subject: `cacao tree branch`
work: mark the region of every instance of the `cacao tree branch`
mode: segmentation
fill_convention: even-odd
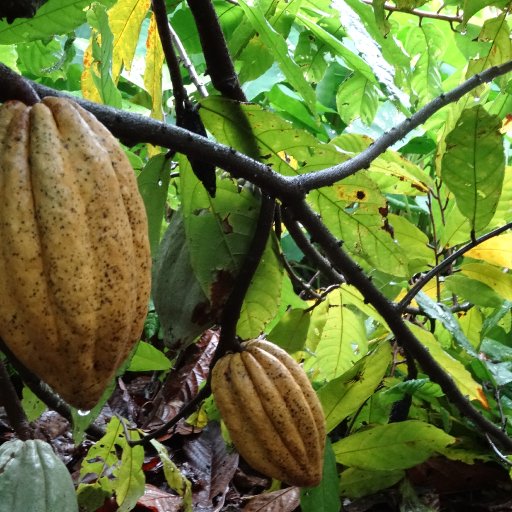
[[[168,67],[174,95],[175,103],[176,121],[178,126],[184,127],[185,108],[185,104],[188,99],[186,91],[181,77],[181,73],[178,59],[175,53],[168,21],[165,0],[152,0],[152,8],[155,18],[159,36],[167,65]]]
[[[328,186],[369,166],[372,161],[392,145],[406,135],[442,107],[458,99],[482,83],[487,82],[512,70],[512,60],[503,65],[491,68],[471,78],[455,89],[434,99],[416,114],[379,138],[366,150],[342,164],[319,171],[298,176],[286,177],[275,172],[268,166],[233,149],[186,130],[157,121],[144,116],[123,111],[77,98],[72,98],[91,112],[119,138],[129,143],[147,142],[169,148],[185,154],[197,156],[214,164],[230,173],[233,177],[246,179],[284,202],[292,202],[304,196],[307,191],[324,186]],[[37,83],[31,82],[36,91],[42,96],[70,96]],[[0,75],[0,86],[4,86]]]
[[[421,289],[434,277],[442,272],[447,267],[468,251],[485,241],[494,237],[512,228],[512,222],[508,223],[485,234],[467,244],[451,254],[440,263],[419,278],[403,298],[396,306],[397,310],[401,313],[403,313],[407,307]]]
[[[20,440],[24,441],[34,438],[34,432],[24,411],[17,393],[13,385],[3,361],[0,361],[0,404],[3,405],[11,426]]]
[[[459,410],[461,414],[473,422],[482,432],[487,434],[508,452],[512,452],[512,439],[475,409],[470,402],[461,392],[453,380],[409,329],[394,305],[372,284],[371,280],[363,271],[341,248],[338,241],[310,208],[304,200],[293,205],[293,215],[309,232],[315,234],[315,240],[338,271],[344,275],[348,283],[354,285],[362,294],[367,302],[374,306],[384,319],[395,336],[397,341],[420,365],[433,381],[438,383],[451,403]]]
[[[195,21],[207,67],[207,73],[210,75],[213,87],[227,98],[237,100],[242,102],[246,100],[245,95],[242,90],[221,28],[213,5],[210,0],[187,0],[190,9]]]
[[[370,166],[371,162],[390,147],[426,121],[435,113],[443,107],[458,100],[481,84],[491,81],[497,77],[512,71],[512,60],[502,65],[492,67],[480,73],[474,75],[457,87],[446,93],[441,94],[410,117],[392,128],[376,140],[366,149],[357,155],[342,163],[320,171],[296,176],[290,178],[291,183],[299,188],[305,193],[325,186],[329,186]]]
[[[10,100],[17,100],[21,101],[27,105],[32,105],[40,101],[40,97],[32,86],[30,82],[23,77],[6,66],[0,63],[0,102],[4,102]]]

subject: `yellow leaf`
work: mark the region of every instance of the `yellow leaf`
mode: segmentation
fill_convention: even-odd
[[[468,263],[461,266],[461,273],[472,279],[482,282],[490,287],[501,297],[507,300],[512,300],[512,275],[505,273],[500,269],[485,263]]]
[[[508,268],[512,267],[512,233],[505,233],[487,240],[476,247],[467,252],[466,255],[472,258],[483,260],[492,264]]]
[[[162,102],[162,69],[164,61],[164,56],[158,32],[154,15],[152,14],[146,42],[146,65],[144,75],[144,85],[147,91],[150,95],[152,99],[152,106],[151,117],[161,120],[163,119]]]
[[[109,24],[114,37],[113,50],[112,77],[116,83],[123,67],[128,70],[130,70],[138,41],[141,25],[148,11],[151,0],[118,0],[108,12],[109,18]]]
[[[98,103],[102,103],[102,100],[100,94],[95,85],[93,79],[92,70],[92,66],[97,66],[92,56],[92,45],[91,42],[84,53],[83,62],[84,68],[81,77],[81,88],[83,97],[88,100]]]
[[[462,363],[454,358],[442,349],[441,345],[432,333],[412,323],[408,323],[408,326],[411,331],[428,350],[431,355],[444,370],[452,377],[460,391],[471,400],[477,400],[486,408],[488,408],[488,403],[482,388],[473,378],[469,372]]]

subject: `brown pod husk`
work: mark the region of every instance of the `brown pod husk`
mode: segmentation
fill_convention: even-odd
[[[81,409],[88,409],[95,405],[109,382],[140,336],[146,314],[151,282],[150,269],[151,264],[146,215],[133,170],[115,138],[96,118],[71,100],[49,97],[31,107],[14,100],[0,106],[0,193],[2,197],[0,222],[0,336],[18,360],[27,368],[45,381],[70,404]]]
[[[213,368],[211,384],[214,398],[234,445],[243,458],[255,469],[268,476],[296,486],[315,486],[321,482],[326,432],[324,415],[318,399],[306,375],[297,362],[282,349],[271,343],[261,340],[252,340],[242,344],[242,351],[223,356]]]

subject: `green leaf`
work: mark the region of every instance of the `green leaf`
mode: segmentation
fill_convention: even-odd
[[[299,308],[292,308],[287,311],[267,336],[269,340],[283,348],[289,353],[293,353],[303,349],[306,342],[310,324],[311,313]]]
[[[357,258],[364,261],[372,268],[378,268],[382,271],[395,276],[405,276],[409,274],[406,254],[386,228],[385,217],[387,211],[386,202],[375,183],[364,172],[360,172],[356,175],[350,176],[332,186],[313,191],[308,195],[308,199],[316,211],[320,213],[324,222],[336,237],[344,242],[344,248]]]
[[[207,297],[192,267],[182,212],[179,210],[173,213],[168,228],[164,234],[160,246],[158,256],[153,267],[152,294],[156,312],[158,313],[165,345],[175,350],[181,350],[192,344],[202,332],[214,324],[223,304],[224,296],[220,297],[216,296],[213,303]]]
[[[170,458],[166,447],[153,438],[150,442],[157,452],[163,465],[163,468],[166,481],[170,488],[176,491],[183,499],[183,503],[185,512],[192,512],[192,486],[190,481],[180,472],[178,468]]]
[[[336,462],[332,447],[329,439],[327,437],[324,455],[323,475],[321,483],[317,486],[312,488],[301,488],[301,494],[300,507],[302,512],[339,512],[340,508],[340,502],[338,494],[339,482],[338,472],[336,466]]]
[[[415,62],[412,72],[411,86],[418,99],[418,104],[421,106],[431,100],[442,92],[441,83],[441,70],[439,64],[446,42],[443,33],[436,25],[425,20],[414,30],[407,30],[407,36],[405,42],[405,47],[411,56],[411,60]]]
[[[391,351],[388,343],[381,343],[376,349],[361,359],[342,375],[332,380],[317,391],[318,396],[322,405],[326,421],[327,432],[333,430],[338,424],[356,411],[373,393],[384,377],[391,362]]]
[[[445,371],[452,377],[460,391],[471,400],[479,400],[484,406],[488,406],[483,393],[482,388],[473,378],[469,372],[462,363],[444,351],[439,342],[432,333],[412,323],[408,323],[408,327],[412,332],[428,350],[430,354]]]
[[[348,497],[353,499],[377,493],[379,491],[385,489],[394,485],[405,477],[405,471],[400,469],[396,470],[382,471],[375,471],[350,467],[341,472],[340,477],[340,494],[344,497]]]
[[[379,98],[375,86],[365,77],[359,73],[355,73],[343,82],[338,89],[336,95],[336,104],[338,112],[342,120],[348,125],[355,119],[359,117],[367,125],[371,124],[377,111]]]
[[[311,86],[305,79],[300,68],[289,54],[287,44],[284,38],[272,28],[265,18],[261,10],[257,7],[249,6],[244,0],[240,0],[239,4],[247,18],[267,48],[272,50],[275,59],[290,84],[303,98],[309,110],[314,114],[316,110],[316,100],[314,92]]]
[[[458,122],[455,127],[446,137],[446,151],[442,158],[441,177],[457,200],[457,205],[463,215],[468,218],[474,231],[478,231],[488,225],[494,215],[501,192],[504,175],[505,160],[503,146],[503,137],[500,133],[501,121],[498,117],[489,115],[483,107],[477,106],[463,111]]]
[[[462,274],[470,278],[481,282],[490,287],[497,294],[504,299],[508,300],[512,300],[512,275],[503,271],[502,269],[485,263],[466,263],[459,268]]]
[[[77,27],[84,23],[86,16],[84,9],[92,3],[91,0],[50,0],[39,8],[33,18],[18,18],[11,25],[4,21],[0,21],[0,44],[10,44],[20,42],[26,42],[53,36],[70,32]]]
[[[27,417],[28,421],[32,422],[41,416],[41,415],[47,408],[46,404],[43,403],[27,386],[23,386],[22,393],[22,403],[23,409]]]
[[[371,83],[377,85],[378,81],[374,74],[371,66],[362,58],[358,54],[347,47],[338,39],[314,20],[300,13],[297,19],[323,43],[337,55],[339,55],[347,65],[353,70],[359,73]]]
[[[170,177],[169,161],[165,153],[150,158],[139,175],[137,180],[140,193],[143,199],[148,219],[148,229],[152,257],[156,257],[162,229],[162,223],[164,218],[167,195]]]
[[[446,446],[455,442],[455,438],[434,426],[420,421],[409,420],[403,422],[371,427],[366,430],[351,435],[333,444],[333,447],[337,462],[344,465],[365,470],[392,471],[406,469],[420,464],[437,452],[443,450]]]
[[[372,70],[384,92],[389,95],[390,99],[398,100],[404,104],[408,103],[406,96],[399,86],[410,66],[410,59],[392,37],[385,37],[375,22],[374,14],[371,7],[357,0],[346,0],[346,2],[338,4],[343,25],[361,58],[368,63],[373,63]]]
[[[188,162],[184,163],[180,157],[180,166],[184,223],[192,268],[205,294],[213,304],[222,303],[218,296],[225,298],[238,274],[251,241],[259,211],[258,200],[252,194],[248,187],[239,188],[235,182],[230,179],[217,180],[217,191],[215,199],[212,199],[190,169]]]
[[[126,371],[138,372],[167,370],[171,368],[171,363],[164,353],[159,350],[155,347],[148,343],[140,340],[134,354],[131,359]]]
[[[106,9],[101,4],[95,3],[87,13],[87,19],[91,26],[94,30],[91,36],[92,42],[92,56],[94,60],[91,70],[92,78],[95,86],[100,94],[103,103],[117,108],[121,108],[122,104],[121,94],[114,83],[111,72],[112,70],[113,36],[110,28]]]
[[[327,320],[323,329],[320,340],[314,351],[315,357],[306,360],[304,367],[306,371],[313,369],[318,372],[319,378],[330,380],[341,375],[346,371],[367,352],[367,337],[361,317],[348,308],[342,305],[342,296],[339,290],[335,290],[328,295],[328,303],[329,307]]]
[[[447,306],[442,303],[438,303],[421,291],[416,296],[416,301],[420,306],[422,310],[426,312],[428,316],[437,320],[443,325],[446,330],[450,333],[457,344],[473,357],[479,357],[473,348],[473,347],[465,335],[453,314]]]
[[[119,505],[118,512],[130,512],[135,506],[139,498],[144,494],[145,484],[145,476],[142,467],[144,460],[144,448],[140,445],[131,447],[128,443],[124,443],[122,447],[122,454],[120,464],[114,471],[115,480],[113,485],[116,496],[116,501]],[[138,440],[141,436],[132,432],[132,441]]]
[[[280,304],[283,269],[278,256],[279,250],[275,239],[272,235],[268,241],[264,252],[252,280],[249,288],[245,296],[236,329],[237,335],[244,339],[248,339],[255,338],[263,332],[265,327],[276,315]],[[269,288],[269,283],[273,284]]]

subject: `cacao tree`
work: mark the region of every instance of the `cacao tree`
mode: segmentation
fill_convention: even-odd
[[[45,456],[39,479],[59,467],[53,492],[69,501],[72,484],[40,438],[50,441],[73,475],[80,510],[327,510],[427,510],[419,489],[428,486],[446,508],[466,475],[477,475],[481,484],[510,489],[512,390],[511,356],[512,336],[512,181],[510,145],[512,46],[508,2],[397,2],[281,0],[185,0],[51,0],[6,4],[0,11],[0,93],[4,111],[71,98],[90,126],[99,121],[121,142],[122,159],[133,166],[148,222],[143,231],[152,252],[151,299],[128,322],[146,321],[138,343],[126,357],[137,334],[115,338],[128,321],[129,286],[113,284],[104,312],[90,314],[100,342],[80,345],[82,335],[60,337],[72,345],[70,363],[58,358],[52,337],[30,323],[46,317],[46,301],[33,314],[28,252],[20,227],[28,216],[6,183],[23,172],[16,162],[36,144],[35,136],[1,127],[3,211],[1,226],[3,302],[11,304],[2,333],[1,399],[11,430],[2,432],[0,488],[11,510],[27,510],[12,486]],[[138,199],[119,201],[100,184],[91,193],[86,212],[96,220],[85,226],[72,198],[62,209],[58,192],[44,200],[57,225],[63,216],[79,235],[92,232],[103,253],[95,269],[130,274],[135,289],[144,289],[144,257],[133,262],[109,249],[116,221],[100,221],[103,211],[136,208]],[[58,161],[81,169],[103,148],[82,152],[53,144],[55,154],[40,162],[43,169]],[[66,420],[70,459],[42,426],[52,411]],[[67,298],[86,307],[89,297],[76,292],[89,277],[83,264],[66,273]],[[425,481],[425,471],[462,475],[451,487]],[[35,332],[31,345],[13,344],[11,332]],[[43,260],[41,276],[53,287],[52,266]],[[13,308],[16,286],[23,290],[19,314]],[[69,125],[62,138],[90,133]],[[65,244],[52,247],[57,259],[72,250]],[[40,510],[56,510],[53,495]],[[362,507],[372,494],[379,508]],[[13,231],[17,249],[7,250]],[[472,479],[475,504],[480,489]],[[120,149],[105,141],[111,155]],[[37,364],[46,356],[57,364]],[[119,239],[133,236],[123,227]],[[22,157],[27,166],[39,157]]]

